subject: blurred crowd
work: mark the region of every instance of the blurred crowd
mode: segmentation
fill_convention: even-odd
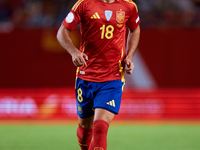
[[[77,0],[0,0],[0,23],[2,27],[8,26],[12,26],[21,28],[34,27],[54,27],[60,25],[62,21],[63,20],[70,9],[76,1]]]
[[[58,27],[61,23],[74,4],[78,0],[0,0],[0,26],[1,30],[8,28],[17,28],[46,27],[44,28],[53,27]],[[140,18],[141,18],[141,26],[144,27],[200,27],[200,0],[132,0],[138,5]]]
[[[147,27],[196,27],[200,27],[200,0],[135,0],[135,1],[139,8],[139,13],[141,20],[141,25]]]

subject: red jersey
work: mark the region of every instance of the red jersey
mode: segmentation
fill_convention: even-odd
[[[87,81],[98,82],[103,82],[107,81],[120,79],[124,79],[124,63],[123,61],[125,56],[126,28],[127,27],[131,30],[136,29],[140,22],[139,18],[136,4],[130,0],[117,0],[112,3],[106,3],[100,0],[79,0],[73,7],[70,12],[62,23],[67,29],[72,30],[80,23],[81,37],[80,51],[84,52],[88,57],[87,66],[82,66],[77,69],[77,76],[82,79]]]

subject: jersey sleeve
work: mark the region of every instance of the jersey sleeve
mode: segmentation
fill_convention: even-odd
[[[136,4],[132,2],[133,3],[132,6],[129,20],[127,22],[127,27],[132,31],[137,28],[140,22],[140,19],[138,13],[137,5]]]
[[[84,0],[78,0],[74,5],[71,10],[63,21],[62,23],[67,29],[72,30],[81,22],[83,13],[84,5]]]

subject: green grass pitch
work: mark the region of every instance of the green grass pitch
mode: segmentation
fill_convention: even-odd
[[[200,125],[137,125],[111,125],[109,129],[108,136],[108,150],[200,150]],[[65,125],[60,126],[56,125],[55,126],[35,125],[7,125],[0,125],[0,150],[80,150],[77,143],[76,134],[76,125]]]

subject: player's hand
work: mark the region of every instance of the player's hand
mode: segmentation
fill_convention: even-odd
[[[78,67],[83,66],[81,65],[87,66],[86,60],[87,61],[88,60],[88,56],[84,53],[83,53],[78,50],[76,51],[72,54],[72,60],[75,66]]]
[[[126,73],[128,74],[132,74],[132,72],[134,68],[134,64],[130,59],[126,58],[124,61],[127,66],[127,68],[125,68]]]

